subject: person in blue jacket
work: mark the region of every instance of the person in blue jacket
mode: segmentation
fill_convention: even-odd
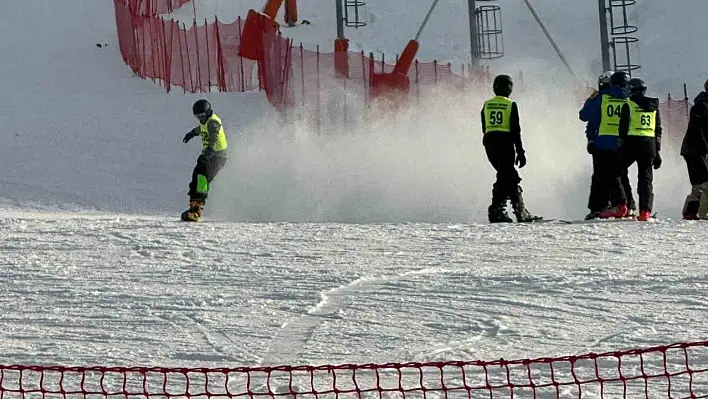
[[[593,207],[603,207],[602,211],[588,216],[601,218],[622,217],[627,216],[627,196],[621,181],[621,177],[624,172],[619,156],[619,149],[621,144],[619,138],[619,122],[622,106],[626,103],[629,93],[628,86],[630,78],[625,71],[617,71],[610,76],[610,86],[603,90],[585,103],[579,114],[580,119],[587,122],[586,132],[588,152],[593,155],[593,165],[596,176],[596,192],[591,194],[591,200]],[[607,207],[606,199],[609,195],[610,207]],[[590,211],[597,212],[597,208]]]
[[[588,139],[587,151],[592,156],[593,166],[593,170],[587,207],[589,211],[585,218],[587,220],[599,218],[601,212],[610,206],[610,197],[609,192],[600,192],[597,170],[602,167],[597,165],[601,158],[594,155],[592,143],[589,135],[591,124],[588,123],[585,132]],[[597,90],[587,99],[579,113],[579,119],[585,122],[588,122],[590,111],[587,110],[593,105],[588,105],[591,101],[601,94],[605,94],[610,86],[610,81],[613,71],[605,71],[598,77]],[[628,212],[628,217],[636,213],[636,205],[627,171],[621,174],[621,182],[627,198]]]

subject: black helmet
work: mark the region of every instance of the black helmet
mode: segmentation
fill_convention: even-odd
[[[704,89],[707,93],[708,91],[708,80],[706,80],[706,82],[704,84]]]
[[[513,82],[511,77],[507,75],[502,74],[495,77],[493,84],[493,90],[495,95],[507,97],[511,95],[513,88]]]
[[[647,86],[645,82],[641,79],[639,78],[631,78],[628,84],[630,92],[630,93],[635,94],[639,94],[643,95],[645,94],[647,90]]]
[[[622,71],[618,71],[614,73],[613,73],[610,79],[610,83],[611,85],[616,87],[625,88],[628,86],[630,79],[629,75],[626,72]]]
[[[192,109],[194,116],[201,120],[200,121],[208,119],[213,113],[210,102],[205,99],[200,99],[194,103]]]

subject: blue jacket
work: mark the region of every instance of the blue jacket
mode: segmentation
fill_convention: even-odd
[[[628,98],[628,92],[618,87],[611,86],[602,90],[593,97],[589,98],[585,103],[583,107],[579,112],[579,116],[580,120],[587,122],[586,127],[586,138],[592,143],[594,150],[609,151],[617,151],[618,147],[618,136],[597,136],[602,115],[601,105],[603,93],[615,98]]]

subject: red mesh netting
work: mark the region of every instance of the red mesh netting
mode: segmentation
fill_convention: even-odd
[[[133,11],[133,16],[154,16],[171,12],[192,1],[193,0],[116,0]]]
[[[180,397],[233,398],[237,397],[304,398],[379,398],[570,398],[594,397],[605,398],[693,398],[708,397],[708,341],[630,350],[565,357],[513,360],[454,362],[363,364],[237,368],[191,368],[0,366],[0,397],[60,397],[64,398],[109,397]]]
[[[261,88],[271,103],[280,111],[298,110],[300,116],[319,126],[323,121],[337,123],[368,106],[372,96],[372,73],[390,73],[397,59],[376,59],[363,53],[348,52],[349,77],[335,77],[334,53],[306,50],[301,45],[296,47],[275,28],[267,26],[263,35],[256,34],[252,40],[263,40],[264,58],[257,62],[239,56],[244,22],[241,18],[227,24],[216,20],[189,27],[165,20],[158,15],[185,4],[189,0],[114,0],[120,49],[124,60],[139,77],[152,79],[169,90],[174,86],[182,87],[185,92],[244,91]],[[431,90],[475,89],[488,91],[493,76],[488,69],[481,68],[461,67],[461,73],[453,72],[452,65],[433,62],[423,63],[415,61],[408,74],[410,88],[407,95],[418,97]],[[661,112],[666,134],[674,139],[683,135],[687,121],[688,100],[678,101],[670,100],[662,104]],[[258,83],[254,82],[254,67],[258,64]]]

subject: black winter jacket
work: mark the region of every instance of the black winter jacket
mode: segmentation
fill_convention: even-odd
[[[694,103],[690,110],[688,125],[683,140],[680,155],[685,156],[702,156],[708,154],[708,92],[705,91],[698,94],[694,101]]]

